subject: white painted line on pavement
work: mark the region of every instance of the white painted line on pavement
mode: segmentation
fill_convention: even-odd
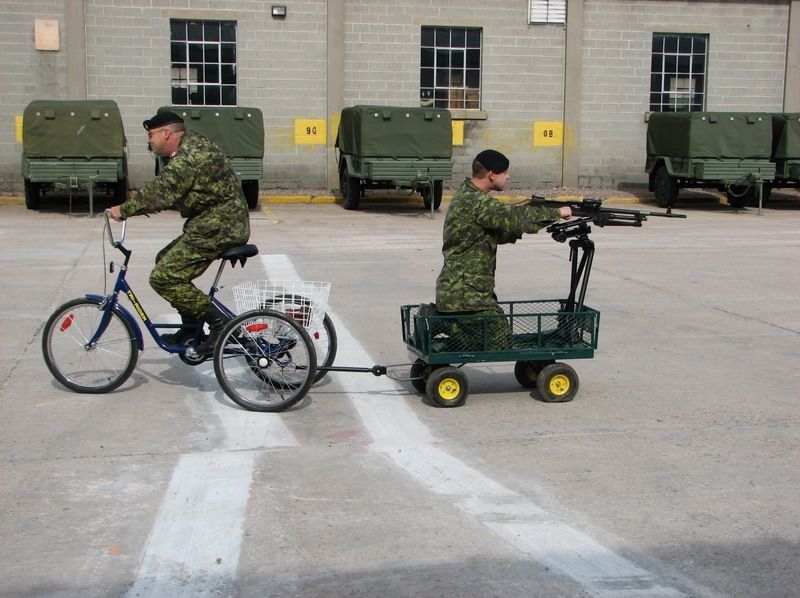
[[[181,456],[174,470],[170,483],[147,542],[135,582],[128,595],[132,597],[172,597],[221,596],[234,594],[246,506],[249,496],[254,455],[251,451],[192,454]]]
[[[196,367],[197,374],[208,378],[207,390],[199,392],[206,398],[203,402],[219,420],[222,433],[218,451],[183,455],[179,458],[145,547],[134,584],[127,596],[157,598],[220,596],[236,594],[236,577],[255,456],[254,450],[297,445],[297,440],[288,429],[279,414],[249,412],[220,403],[215,396],[219,388],[212,367],[207,363]],[[198,391],[192,391],[191,401],[197,405]]]
[[[365,426],[374,440],[372,448],[386,457],[434,493],[449,498],[458,509],[475,518],[521,552],[572,579],[591,595],[603,598],[633,596],[676,597],[685,595],[680,591],[667,585],[654,575],[624,558],[517,493],[493,480],[439,448],[429,429],[421,422],[405,400],[396,396],[397,384],[389,378],[370,378],[368,391],[349,373],[337,380],[349,395]],[[339,342],[336,362],[349,365],[371,365],[373,361],[344,325],[329,309],[328,314],[334,322]],[[296,280],[300,278],[285,255],[266,255],[261,258],[271,279]]]

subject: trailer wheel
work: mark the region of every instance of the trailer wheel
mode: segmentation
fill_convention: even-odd
[[[113,187],[113,198],[116,203],[121,203],[126,201],[128,192],[128,181],[127,176],[121,180],[115,183]]]
[[[769,201],[773,187],[771,183],[766,183],[762,183],[762,205],[766,206]],[[751,206],[754,207],[758,207],[758,194],[757,190],[756,190],[752,199]]]
[[[431,203],[433,204],[433,209],[438,210],[441,204],[443,192],[443,181],[437,180],[432,183],[433,200],[431,201],[431,187],[424,185],[421,189],[421,193],[423,200],[425,209],[428,210],[431,208]]]
[[[678,185],[675,179],[669,175],[667,169],[664,165],[660,165],[657,169],[654,176],[654,192],[656,203],[659,207],[666,208],[672,206],[678,194]]]
[[[535,388],[537,385],[537,379],[542,369],[553,362],[549,361],[517,361],[515,365],[514,374],[516,379],[521,386],[525,388]]]
[[[433,371],[442,367],[441,365],[431,365],[421,359],[417,359],[411,366],[410,373],[411,382],[415,389],[421,394],[425,394],[427,390],[427,381]]]
[[[255,209],[258,203],[259,185],[259,180],[248,180],[242,182],[242,189],[249,209]]]
[[[38,183],[34,183],[27,179],[24,182],[25,198],[25,202],[27,209],[35,210],[39,208],[41,193],[41,185]]]
[[[343,207],[348,210],[353,210],[358,209],[361,195],[361,186],[359,177],[351,177],[348,172],[344,163],[340,170],[340,187],[343,197]]]
[[[451,366],[447,366],[434,370],[427,379],[426,390],[428,395],[435,404],[440,407],[450,408],[460,406],[464,404],[466,400],[468,392],[468,383],[466,375],[459,369]]]
[[[566,364],[557,362],[545,366],[540,373],[537,379],[537,386],[538,392],[544,402],[568,402],[574,399],[579,387],[579,382],[577,374],[573,368]]]
[[[740,209],[748,205],[752,205],[753,201],[757,205],[758,199],[757,188],[753,185],[730,185],[726,190],[727,201],[732,208]]]

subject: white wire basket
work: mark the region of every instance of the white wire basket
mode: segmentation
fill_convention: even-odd
[[[280,281],[259,280],[248,281],[232,287],[237,313],[242,313],[256,309],[269,309],[281,312],[290,316],[307,329],[316,330],[322,327],[331,286],[331,282],[307,281]]]

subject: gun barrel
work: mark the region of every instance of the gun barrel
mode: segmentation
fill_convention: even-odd
[[[654,212],[612,207],[602,207],[602,200],[587,198],[581,201],[565,201],[549,200],[535,195],[528,201],[531,205],[551,207],[557,208],[567,206],[571,208],[574,216],[594,216],[600,214],[607,214],[628,215],[644,219],[649,216],[672,218],[686,218],[686,214],[677,214],[670,212]]]

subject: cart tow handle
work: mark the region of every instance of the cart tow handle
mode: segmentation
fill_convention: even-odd
[[[321,366],[317,368],[318,371],[331,372],[340,372],[363,373],[371,373],[377,377],[387,374],[387,366],[379,365],[375,365],[370,368],[364,367],[329,366]]]

